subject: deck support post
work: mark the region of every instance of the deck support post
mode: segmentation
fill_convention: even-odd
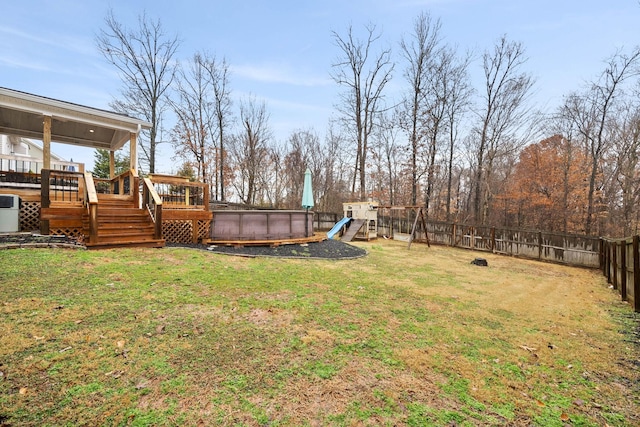
[[[48,115],[43,115],[43,140],[42,138],[43,145],[43,169],[51,169],[51,133],[52,117]]]
[[[137,132],[131,132],[130,135],[130,169],[136,170],[137,172],[137,137],[138,133]],[[140,131],[140,126],[137,127],[139,128],[138,132]]]

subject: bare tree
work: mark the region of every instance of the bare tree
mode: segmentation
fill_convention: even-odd
[[[344,155],[346,145],[345,136],[336,130],[331,122],[326,132],[322,160],[322,170],[319,176],[323,180],[318,184],[313,186],[322,188],[316,197],[316,205],[318,211],[342,213],[342,203],[347,201],[348,187],[348,177],[351,164],[350,159]],[[318,183],[318,176],[314,182]]]
[[[197,178],[204,183],[212,183],[209,174],[214,142],[209,131],[211,128],[212,102],[210,98],[212,90],[210,77],[204,66],[204,58],[197,52],[189,63],[188,71],[181,68],[177,72],[176,84],[177,100],[172,103],[173,109],[178,121],[172,131],[173,137],[173,143],[177,155],[188,161],[193,160],[196,166]]]
[[[305,169],[311,166],[312,146],[318,144],[318,137],[314,132],[305,130],[299,130],[291,133],[287,142],[286,149],[287,152],[284,158],[284,162],[288,192],[286,204],[287,208],[292,209],[299,208],[302,195]],[[312,176],[317,178],[315,171],[312,171]]]
[[[227,130],[230,126],[233,114],[231,110],[232,106],[231,93],[229,79],[230,74],[229,65],[225,59],[220,60],[205,54],[203,64],[208,74],[213,93],[213,110],[214,120],[210,121],[209,133],[217,140],[217,176],[215,184],[216,192],[215,190],[216,198],[225,202],[225,172],[226,164],[225,157],[227,134]]]
[[[175,70],[175,64],[173,60],[179,44],[177,36],[167,36],[159,20],[153,21],[144,14],[138,18],[139,29],[135,30],[123,26],[115,17],[111,9],[104,20],[106,28],[100,31],[96,38],[97,47],[106,59],[118,69],[124,84],[122,92],[123,99],[112,103],[112,109],[143,118],[152,124],[147,143],[140,144],[145,160],[148,164],[150,173],[155,173],[156,147],[160,142],[157,138],[166,104],[164,98],[166,92],[173,82]]]
[[[446,218],[448,222],[451,218],[451,208],[454,161],[458,139],[458,127],[461,119],[470,107],[470,103],[473,90],[469,80],[468,69],[472,56],[468,54],[456,62],[449,71],[449,80],[450,84],[445,113],[447,122],[448,136],[447,180],[446,201]]]
[[[599,79],[593,83],[583,95],[573,94],[566,100],[569,104],[567,111],[576,127],[585,144],[585,148],[590,160],[589,191],[585,231],[588,235],[592,233],[593,219],[595,212],[596,181],[601,162],[610,141],[607,131],[610,125],[610,116],[615,109],[618,95],[623,89],[623,83],[630,77],[638,74],[638,63],[640,59],[640,50],[636,49],[629,56],[619,51],[608,60],[606,69],[602,73]]]
[[[398,191],[400,169],[407,160],[403,153],[406,147],[398,142],[402,130],[397,124],[398,122],[397,117],[384,113],[379,120],[380,124],[375,134],[375,139],[372,145],[372,157],[373,169],[372,176],[376,190],[376,195],[379,201],[384,204],[393,205],[396,203],[396,195]]]
[[[564,104],[560,106],[557,113],[551,117],[549,121],[550,125],[549,129],[551,133],[559,136],[558,138],[559,151],[563,153],[562,162],[563,175],[562,182],[563,189],[562,192],[562,231],[566,234],[569,230],[569,220],[572,215],[569,211],[570,201],[570,195],[573,190],[573,185],[570,178],[572,169],[576,168],[576,154],[574,150],[575,141],[574,140],[575,126],[567,109],[569,105],[565,100]]]
[[[449,125],[455,126],[450,117],[455,106],[449,105],[454,101],[460,102],[458,93],[454,92],[456,82],[451,79],[455,77],[460,78],[455,51],[451,48],[445,47],[437,51],[428,67],[429,83],[426,88],[425,95],[425,109],[423,113],[425,125],[424,131],[427,141],[426,153],[427,157],[427,183],[425,193],[425,206],[427,214],[431,213],[431,203],[436,177],[436,162],[441,143],[447,133],[449,138],[449,145],[452,141],[451,133],[446,131]]]
[[[429,14],[422,13],[415,20],[413,30],[409,40],[402,39],[400,43],[402,57],[407,61],[407,67],[404,72],[404,76],[409,86],[408,93],[402,103],[400,123],[408,134],[411,154],[410,164],[411,170],[411,204],[416,206],[418,197],[417,192],[420,175],[418,168],[420,150],[422,143],[425,114],[428,108],[425,104],[427,100],[426,96],[431,77],[429,73],[436,55],[441,48],[441,39],[440,35],[441,25],[440,19],[433,21]]]
[[[380,37],[374,25],[367,25],[366,30],[367,36],[365,41],[357,39],[351,26],[348,29],[345,38],[333,31],[333,38],[343,56],[334,63],[332,77],[336,83],[346,87],[346,91],[341,95],[341,102],[337,107],[343,118],[343,122],[350,131],[355,139],[356,145],[356,161],[351,191],[355,195],[356,181],[356,176],[359,176],[359,200],[366,200],[366,169],[369,138],[375,128],[375,117],[383,108],[383,90],[391,78],[393,69],[390,57],[391,53],[388,48],[375,55],[372,51],[373,47]]]
[[[526,98],[533,85],[533,77],[519,70],[526,61],[524,47],[518,42],[509,42],[504,35],[495,45],[493,51],[486,51],[483,55],[483,64],[485,83],[482,105],[478,113],[480,117],[480,125],[477,131],[478,137],[475,154],[477,163],[475,172],[473,202],[475,220],[482,223],[486,221],[491,191],[489,185],[494,162],[504,145],[514,141],[516,131],[524,125],[528,111],[525,107]]]
[[[614,115],[613,128],[613,144],[611,156],[611,171],[610,186],[613,187],[610,195],[609,210],[612,215],[619,210],[619,215],[609,220],[617,225],[613,231],[619,233],[623,236],[629,236],[638,232],[638,223],[633,219],[638,210],[637,206],[640,201],[640,178],[638,171],[640,164],[640,109],[635,98],[621,104]]]
[[[244,203],[253,205],[257,203],[261,169],[263,161],[268,158],[268,142],[272,136],[269,126],[269,116],[264,102],[259,103],[252,97],[240,101],[240,117],[242,129],[234,139],[231,151],[235,165],[236,172],[239,176],[234,180],[234,186],[240,199]]]

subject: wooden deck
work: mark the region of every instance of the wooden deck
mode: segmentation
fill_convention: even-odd
[[[44,235],[63,235],[77,239],[91,249],[122,247],[163,247],[166,241],[187,243],[205,241],[209,236],[210,224],[212,216],[204,202],[208,197],[206,185],[172,180],[170,188],[177,203],[169,203],[165,207],[155,188],[156,184],[147,178],[139,179],[133,169],[111,180],[99,180],[100,192],[96,191],[96,184],[90,174],[77,172],[44,170],[42,175],[12,173],[10,183],[0,175],[0,193],[18,195],[21,199],[20,232],[38,232]],[[199,201],[199,205],[188,205],[195,200]],[[180,201],[180,194],[188,197]]]

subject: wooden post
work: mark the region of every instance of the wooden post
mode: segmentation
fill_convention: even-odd
[[[209,204],[210,206],[210,198],[209,185],[204,185],[203,188],[203,197],[204,209],[205,211],[209,211],[210,209]]]
[[[425,235],[426,242],[428,247],[430,247],[430,240],[428,234],[427,226],[427,222],[423,213],[422,208],[420,210],[420,214],[421,220]],[[435,229],[434,232],[435,233]],[[434,235],[435,238],[435,234]]]
[[[612,257],[611,252],[611,242],[607,240],[605,248],[605,262],[607,282],[611,284],[611,261]]]
[[[415,218],[410,234],[407,249],[410,249],[413,240],[415,235],[418,222],[419,216],[422,215],[422,208],[418,208],[418,212],[415,217]]]
[[[613,272],[612,273],[613,277],[612,280],[613,288],[617,290],[618,288],[617,267],[618,267],[617,260],[617,249],[618,243],[616,242],[612,242],[612,248],[613,252],[612,257]]]
[[[599,251],[599,267],[603,273],[604,276],[604,240],[603,238],[599,238],[599,247],[598,245]]]
[[[199,223],[198,219],[193,219],[192,222],[192,230],[193,234],[192,239],[192,243],[196,244],[197,242],[198,244],[199,228]]]
[[[451,242],[451,246],[455,247],[456,245],[456,224],[454,221],[452,224],[452,231]]]
[[[542,232],[539,231],[538,234],[538,259],[541,260],[542,258],[542,253],[543,243]]]
[[[51,169],[51,133],[52,117],[44,114],[43,119],[43,169]]]
[[[634,311],[640,312],[640,236],[637,235],[633,237],[633,286],[634,290],[633,303]]]
[[[113,150],[109,150],[109,179],[113,179],[115,176],[115,154]]]
[[[491,234],[491,252],[493,253],[495,252],[496,244],[495,231],[495,227],[491,227],[490,236]]]
[[[134,201],[134,207],[138,209],[140,209],[141,208],[140,203],[140,195],[139,191],[140,187],[140,179],[137,173],[130,176],[131,181],[132,181],[130,189],[130,192],[133,197]]]
[[[98,204],[91,202],[89,205],[89,243],[98,243]]]
[[[154,204],[155,221],[154,234],[155,239],[162,239],[162,209],[163,211],[162,205],[160,205]]]
[[[131,132],[130,135],[130,169],[133,169],[137,171],[137,133]]]
[[[471,241],[470,249],[475,249],[475,229],[472,225],[472,227],[470,227],[470,231]]]
[[[50,169],[42,169],[41,172],[41,213],[42,209],[50,208],[49,184],[50,185]],[[50,230],[49,225],[49,220],[40,220],[40,234],[44,235],[48,235]]]
[[[627,241],[625,240],[620,243],[621,250],[620,261],[621,266],[620,267],[620,285],[621,297],[623,301],[627,301],[627,270],[626,261]]]

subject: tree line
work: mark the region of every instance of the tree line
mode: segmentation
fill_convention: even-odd
[[[98,49],[119,71],[123,81],[122,95],[110,105],[114,110],[146,119],[154,127],[141,137],[140,170],[154,174],[156,146],[164,139],[159,132],[166,117],[174,117],[168,136],[181,170],[210,186],[212,199],[285,209],[299,209],[305,169],[312,171],[315,211],[342,212],[342,202],[373,199],[384,205],[422,206],[429,219],[594,235],[621,236],[637,233],[640,222],[638,171],[640,155],[640,49],[613,51],[598,76],[567,93],[558,107],[547,111],[538,111],[532,102],[535,80],[527,69],[526,47],[504,35],[482,52],[461,51],[444,38],[441,21],[424,12],[414,18],[412,29],[393,46],[384,45],[381,31],[373,24],[329,34],[338,58],[327,69],[340,91],[333,116],[322,135],[312,128],[293,130],[285,141],[276,140],[270,128],[268,104],[254,96],[233,99],[231,66],[226,59],[205,51],[197,52],[181,64],[175,59],[180,43],[177,35],[167,34],[159,21],[140,15],[137,28],[125,28],[110,11],[96,40]],[[400,80],[401,92],[389,90],[392,79]],[[471,79],[472,66],[482,70],[481,79]]]

